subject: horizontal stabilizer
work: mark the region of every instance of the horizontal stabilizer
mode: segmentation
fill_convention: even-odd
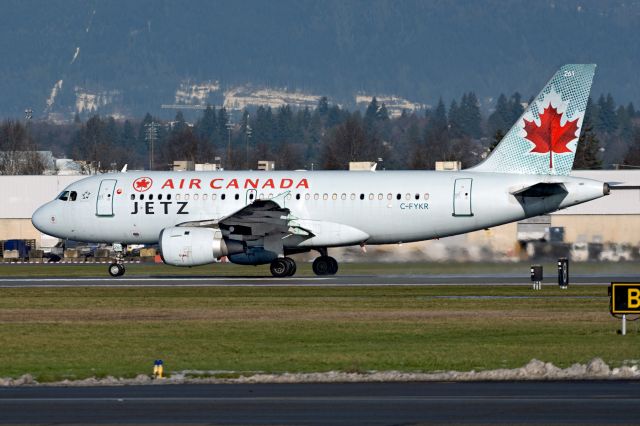
[[[543,183],[539,183],[510,191],[512,195],[520,197],[545,197],[560,194],[564,194],[568,193],[563,183],[559,182],[555,183]]]

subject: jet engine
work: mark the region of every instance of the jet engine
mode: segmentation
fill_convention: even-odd
[[[175,266],[194,266],[207,264],[215,262],[217,258],[233,254],[244,253],[245,247],[243,243],[239,241],[224,239],[219,229],[194,227],[170,227],[161,231],[159,239],[161,255],[164,263]]]

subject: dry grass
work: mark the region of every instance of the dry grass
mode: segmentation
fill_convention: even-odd
[[[605,287],[573,287],[565,292],[551,287],[535,293],[524,287],[446,287],[250,288],[58,288],[0,289],[0,376],[17,376],[29,372],[46,380],[106,375],[129,376],[149,372],[154,359],[163,359],[168,370],[200,369],[247,372],[400,370],[405,371],[463,370],[521,366],[534,357],[562,366],[587,361],[596,356],[615,366],[626,360],[638,358],[636,336],[620,337],[615,332],[620,323],[609,316]],[[630,328],[631,335],[639,333],[635,322]],[[497,296],[490,299],[467,296]]]

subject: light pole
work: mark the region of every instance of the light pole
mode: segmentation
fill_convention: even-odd
[[[246,144],[245,149],[245,169],[249,170],[249,138],[250,140],[252,134],[252,130],[250,126],[247,123],[246,127],[246,131],[245,134],[246,138],[245,143]]]
[[[154,143],[157,138],[158,128],[159,124],[154,121],[145,124],[145,140],[149,143],[150,149],[150,153],[149,166],[150,170],[154,170]]]
[[[231,134],[233,126],[233,124],[229,121],[226,125],[226,126],[228,130],[228,138],[227,159],[227,163],[225,169],[228,167],[230,168],[231,162]]]

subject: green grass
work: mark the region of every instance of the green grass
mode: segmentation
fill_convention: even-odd
[[[476,274],[499,273],[519,273],[528,278],[530,263],[521,262],[509,263],[439,263],[340,263],[340,275],[418,274]],[[144,263],[142,264],[126,264],[126,276],[271,276],[268,265],[252,266],[244,266],[226,263],[187,268],[175,267],[162,264]],[[0,276],[15,277],[40,277],[44,276],[65,277],[107,277],[107,264],[0,264]],[[587,263],[570,263],[571,274],[602,273],[640,273],[640,262],[622,262],[610,263],[591,262]],[[306,262],[299,262],[297,276],[313,276],[310,263]],[[556,264],[547,262],[543,264],[546,276],[551,277],[556,273]]]
[[[538,293],[523,287],[448,287],[364,287],[342,288],[329,287],[223,288],[10,288],[0,289],[0,377],[16,377],[29,372],[42,381],[112,375],[128,377],[151,372],[154,360],[160,358],[165,361],[165,371],[192,370],[219,370],[232,375],[255,372],[283,372],[399,370],[404,371],[466,370],[521,366],[534,357],[563,367],[599,356],[614,366],[639,358],[637,323],[632,323],[627,337],[615,334],[620,322],[609,316],[606,286],[584,286],[562,291],[550,286]],[[445,296],[488,296],[500,296],[496,299],[441,298]],[[510,298],[532,295],[536,298]]]

